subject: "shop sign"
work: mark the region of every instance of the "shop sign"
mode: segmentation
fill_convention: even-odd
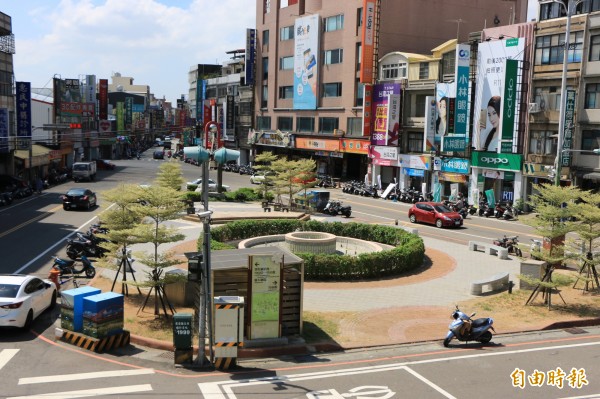
[[[433,166],[433,170],[436,171],[441,171],[441,167],[442,161],[440,157],[434,157]]]
[[[441,172],[443,173],[439,173],[439,180],[442,181],[458,183],[466,183],[467,181],[467,175],[455,173],[449,173]]]
[[[523,168],[523,174],[526,176],[531,176],[538,177],[547,178],[551,172],[554,166],[534,163],[524,163]]]
[[[574,90],[568,90],[566,94],[566,109],[564,119],[564,128],[563,145],[562,149],[566,149],[567,150],[573,148],[573,137],[574,123],[575,101],[575,96],[576,94]],[[567,167],[570,165],[571,159],[571,155],[569,151],[562,151],[561,154],[561,160],[562,166]]]
[[[425,171],[421,169],[405,168],[404,169],[404,174],[409,176],[420,177],[424,177],[425,175]]]
[[[441,172],[447,172],[463,174],[469,174],[469,160],[461,158],[443,158],[441,162]]]
[[[296,138],[296,148],[301,149],[319,150],[332,151],[340,151],[340,141],[338,140],[314,139],[312,138]]]
[[[462,136],[458,136],[449,136],[443,137],[443,151],[447,152],[456,151],[464,151],[466,147],[466,137]]]
[[[371,157],[377,159],[382,159],[398,161],[398,147],[376,146],[372,146],[371,149]]]
[[[50,150],[48,154],[49,160],[61,159],[62,157],[62,155],[61,150]]]
[[[430,170],[431,166],[431,155],[401,155],[401,163],[404,168],[410,168],[417,169]]]
[[[340,145],[339,151],[349,153],[365,154],[366,156],[368,153],[368,148],[369,142],[364,140],[352,139],[342,139]]]
[[[284,133],[278,130],[274,132],[263,132],[255,133],[256,137],[252,139],[256,145],[265,145],[277,147],[288,147],[290,143],[290,133]]]
[[[520,172],[522,163],[522,155],[518,154],[483,152],[473,152],[471,162],[473,167],[492,169],[508,170],[513,171]]]

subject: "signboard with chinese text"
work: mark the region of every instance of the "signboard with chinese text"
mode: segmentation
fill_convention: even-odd
[[[269,338],[275,338],[279,337],[280,312],[281,292],[281,262],[273,259],[272,255],[253,255],[249,257],[250,279],[250,339]]]
[[[108,120],[108,79],[100,79],[99,82],[99,120]]]
[[[365,84],[363,92],[363,115],[362,120],[363,132],[363,136],[370,137],[372,129],[372,123],[373,119],[372,112],[372,104],[373,86],[369,84]]]
[[[245,69],[244,73],[245,81],[245,85],[250,86],[254,85],[255,52],[256,42],[256,29],[246,29],[246,40],[245,63]]]
[[[424,145],[423,151],[428,152],[435,151],[435,145],[434,145],[436,125],[437,111],[437,106],[436,101],[434,96],[427,96],[425,103],[425,136],[423,141]]]
[[[371,144],[383,146],[388,145],[388,140],[389,136],[388,131],[388,108],[390,95],[400,95],[400,84],[396,83],[382,83],[382,84],[373,85],[371,114],[373,123],[373,130],[371,134]]]
[[[470,170],[469,163],[469,159],[457,158],[443,158],[441,161],[441,171],[446,172],[464,174],[469,174]]]
[[[32,135],[31,116],[31,86],[30,82],[16,82],[16,118],[17,137],[28,137],[31,139]]]
[[[563,138],[562,149],[573,149],[574,118],[575,106],[575,102],[576,92],[573,90],[567,90],[566,95],[566,103],[564,121],[564,134]],[[571,155],[569,151],[561,152],[561,164],[566,167],[570,165],[571,159]]]
[[[374,50],[374,41],[375,29],[379,28],[375,26],[375,1],[369,0],[364,0],[363,5],[363,20],[361,32],[361,59],[360,82],[364,84],[372,84],[374,72],[373,70]]]
[[[313,110],[317,108],[319,59],[320,51],[319,45],[320,39],[320,20],[319,15],[315,14],[296,19],[294,27],[294,78],[293,109]]]
[[[442,151],[464,151],[467,145],[468,121],[470,99],[469,98],[470,91],[469,86],[470,60],[470,44],[458,44],[456,48],[455,87],[455,92],[454,99],[451,98],[449,102],[450,106],[448,112],[448,134],[444,138],[442,142]]]

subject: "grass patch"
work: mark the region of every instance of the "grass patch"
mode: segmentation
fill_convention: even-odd
[[[302,338],[308,343],[313,343],[325,341],[332,341],[335,337],[339,335],[339,326],[336,322],[337,318],[329,317],[325,313],[317,312],[303,312],[303,329]]]

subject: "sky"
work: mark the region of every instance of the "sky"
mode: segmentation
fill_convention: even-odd
[[[134,78],[134,84],[148,85],[155,96],[174,103],[183,93],[187,99],[189,85],[188,74],[191,67],[198,64],[220,64],[230,58],[226,51],[245,48],[245,29],[255,27],[256,1],[250,0],[0,0],[0,11],[12,17],[12,27],[15,38],[14,68],[16,81],[31,82],[33,88],[51,88],[54,75],[63,79],[81,79],[86,75],[96,75],[96,79],[110,79],[115,73]],[[529,0],[528,21],[536,16],[537,0]]]
[[[115,73],[134,78],[134,84],[149,85],[152,93],[158,98],[163,98],[174,103],[183,93],[187,100],[189,87],[188,76],[189,69],[198,64],[220,64],[232,57],[225,52],[245,48],[246,29],[255,27],[256,6],[254,0],[0,0],[0,11],[12,17],[12,31],[15,37],[14,72],[16,81],[31,82],[33,88],[52,88],[52,79],[55,75],[63,79],[81,79],[86,75],[96,75],[96,79],[110,79]]]

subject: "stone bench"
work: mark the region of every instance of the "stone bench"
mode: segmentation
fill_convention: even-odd
[[[289,206],[285,205],[281,203],[274,203],[272,204],[275,211],[282,211],[289,212],[290,209]]]
[[[490,291],[497,291],[502,289],[509,284],[509,272],[502,272],[489,277],[491,278],[484,279],[477,281],[471,283],[471,289],[470,291],[471,295],[482,295],[483,290],[483,286],[489,286]]]
[[[487,243],[475,241],[469,241],[469,250],[473,251],[477,251],[483,248],[487,254],[492,255],[497,255],[499,259],[508,259],[508,249],[503,247]]]

